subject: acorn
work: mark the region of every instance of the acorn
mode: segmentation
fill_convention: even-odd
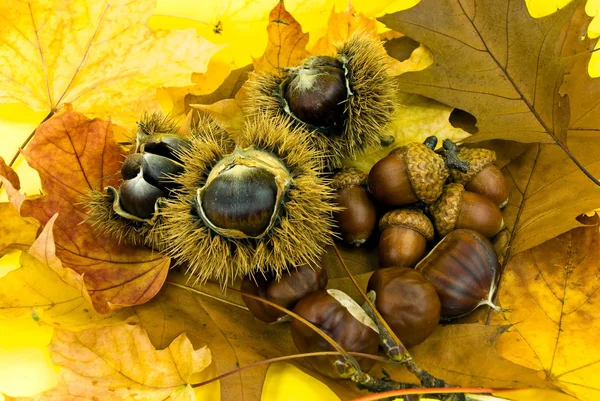
[[[368,283],[367,291],[374,291],[376,295],[375,300],[375,306],[390,327],[406,347],[410,347],[420,344],[431,334],[439,322],[441,308],[440,301],[435,288],[420,272],[410,268],[398,267],[377,269],[371,276]]]
[[[471,149],[467,148],[462,148],[458,154],[458,158],[469,162],[469,170],[465,173],[455,170],[451,172],[451,181],[463,185],[467,191],[477,193],[486,197],[496,204],[499,208],[503,208],[508,202],[510,190],[507,180],[499,169],[494,164],[496,159],[496,155],[494,151],[486,149],[476,148]]]
[[[334,213],[334,217],[341,235],[344,241],[349,244],[357,246],[361,245],[370,237],[377,223],[377,212],[376,207],[366,190],[365,186],[367,175],[357,169],[351,168],[347,168],[333,175],[332,184],[332,188],[336,190],[336,202],[343,210]]]
[[[388,205],[401,206],[421,201],[427,204],[431,204],[441,195],[444,184],[449,175],[444,159],[425,144],[415,142],[393,150],[390,154],[376,163],[369,172],[368,179],[368,187],[371,194],[378,200]]]
[[[395,88],[389,72],[388,55],[379,39],[357,32],[337,49],[337,53],[333,57],[321,55],[309,57],[296,66],[283,69],[279,74],[262,74],[252,76],[248,82],[248,100],[243,106],[248,115],[263,115],[275,118],[286,116],[292,119],[294,124],[304,132],[304,137],[325,155],[326,168],[341,168],[343,158],[359,156],[366,147],[392,143],[393,137],[382,134],[384,128],[392,119],[395,108],[394,97]]]
[[[440,299],[441,305],[441,316],[444,320],[462,316],[482,305],[488,305],[496,309],[498,308],[491,302],[495,288],[496,275],[499,270],[499,262],[493,247],[487,238],[474,230],[460,229],[451,232],[438,243],[430,252],[415,268],[425,276],[434,286]]]
[[[331,243],[332,214],[337,208],[332,202],[334,194],[327,180],[321,176],[322,166],[322,154],[312,149],[297,129],[292,127],[289,119],[257,118],[248,120],[235,142],[211,120],[204,121],[192,134],[190,148],[182,151],[181,157],[184,171],[173,180],[179,185],[175,197],[165,200],[161,205],[161,216],[164,220],[163,230],[168,254],[180,260],[200,282],[210,279],[225,282],[259,271],[272,271],[277,279],[292,266],[316,265],[324,251],[324,246]]]
[[[322,331],[333,339],[346,351],[373,354],[377,353],[379,342],[378,328],[359,305],[343,292],[335,289],[317,291],[302,299],[294,308],[294,312],[315,325]],[[334,350],[328,343],[308,326],[295,319],[291,322],[291,332],[294,343],[299,352],[304,353]],[[334,356],[309,357],[308,362],[316,371],[333,378],[338,378],[342,375],[338,368],[340,357]],[[374,364],[373,360],[361,358],[356,359],[363,371],[368,371]]]
[[[504,226],[503,215],[497,205],[487,198],[481,195],[468,191],[460,184],[449,184],[444,187],[444,191],[437,201],[429,206],[429,212],[432,217],[436,229],[440,236],[444,236],[453,230],[463,228],[478,231],[486,237],[490,238],[497,234]]]
[[[272,271],[265,274],[246,275],[241,282],[241,291],[266,299],[289,310],[293,309],[297,302],[309,294],[325,288],[327,284],[328,280],[326,269],[319,265],[317,266],[301,265],[296,268],[282,274],[278,281]],[[259,319],[267,323],[272,323],[287,315],[284,312],[251,298],[242,296],[244,302],[252,314]]]
[[[386,213],[381,219],[379,223],[379,228],[381,232],[378,246],[380,267],[389,267],[393,266],[404,267],[413,267],[422,259],[426,252],[427,242],[432,240],[434,236],[434,230],[433,225],[424,213],[417,209],[398,209]]]

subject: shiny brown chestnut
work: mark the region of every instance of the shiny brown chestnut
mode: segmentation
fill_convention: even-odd
[[[441,308],[440,301],[435,288],[420,272],[410,268],[400,267],[377,269],[372,275],[367,286],[367,291],[374,291],[376,295],[375,306],[390,327],[406,347],[410,347],[420,344],[431,334],[439,322]]]
[[[384,215],[380,221],[379,226],[381,233],[378,246],[380,267],[413,267],[422,259],[426,252],[427,241],[432,241],[434,234],[434,230],[431,222],[424,213],[417,209],[398,209],[389,212]]]
[[[292,73],[285,85],[285,98],[293,115],[304,123],[317,127],[325,127],[329,128],[341,125],[343,123],[345,104],[348,97],[348,91],[343,64],[335,58],[328,56],[314,56],[306,59],[298,67],[294,68]]]
[[[339,290],[329,289],[319,291],[311,294],[302,299],[294,308],[294,312],[315,325],[326,334],[332,338],[348,352],[356,352],[372,354],[376,354],[379,343],[379,336],[377,326],[367,315],[362,308],[347,295]],[[292,338],[298,350],[304,353],[334,350],[329,343],[307,326],[294,318],[291,325]],[[334,356],[311,357],[307,361],[314,369],[327,376],[334,378],[340,378],[340,371],[336,365],[339,357]],[[373,360],[362,358],[356,358],[362,370],[367,371],[373,366]]]
[[[414,268],[425,276],[435,287],[441,302],[441,319],[449,319],[465,315],[483,304],[498,309],[491,301],[494,292],[496,275],[499,269],[499,262],[492,244],[481,234],[473,230],[459,229],[451,232],[435,246],[432,251]]]
[[[352,168],[347,168],[335,174],[332,180],[332,188],[336,189],[336,202],[343,209],[334,213],[339,232],[346,243],[357,246],[361,245],[370,237],[377,223],[377,211],[375,205],[367,192],[365,187],[367,175],[356,169]]]
[[[266,299],[289,310],[293,309],[297,302],[309,294],[325,288],[328,280],[326,269],[321,266],[316,266],[302,265],[281,274],[281,276],[278,281],[274,273],[269,273],[262,275],[255,274],[254,277],[246,274],[241,283],[241,291]],[[259,319],[267,323],[272,323],[286,315],[284,312],[251,298],[242,296],[244,302],[252,314]]]
[[[442,236],[446,235],[453,230],[462,228],[475,230],[487,237],[490,238],[497,234],[504,226],[504,222],[502,213],[496,204],[484,196],[468,191],[460,184],[447,184],[442,194],[436,202],[429,206],[429,210],[438,233]]]

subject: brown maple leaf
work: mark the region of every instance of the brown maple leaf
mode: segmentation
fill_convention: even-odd
[[[56,255],[64,266],[84,276],[85,285],[90,294],[94,307],[103,314],[118,308],[147,302],[160,289],[168,271],[169,259],[149,249],[118,244],[116,240],[98,236],[85,221],[87,215],[82,204],[83,196],[92,190],[102,190],[106,185],[118,186],[119,172],[123,157],[113,137],[112,125],[109,121],[97,119],[91,120],[77,112],[69,112],[50,119],[38,128],[33,141],[24,153],[27,161],[40,175],[45,197],[24,202],[20,210],[22,215],[33,217],[45,225],[55,213],[59,214],[55,224]]]
[[[524,142],[554,143],[562,148],[573,162],[592,178],[585,165],[577,160],[583,155],[575,150],[571,142],[600,133],[600,80],[590,78],[583,68],[587,64],[593,44],[587,42],[585,47],[578,42],[590,19],[584,12],[584,1],[577,0],[550,16],[534,19],[529,15],[525,2],[506,0],[502,2],[447,0],[442,1],[424,0],[415,8],[382,17],[381,21],[391,28],[399,31],[428,46],[434,54],[435,60],[432,66],[420,72],[404,74],[398,77],[400,89],[430,97],[473,114],[477,119],[477,133],[469,140],[476,141],[502,139]]]

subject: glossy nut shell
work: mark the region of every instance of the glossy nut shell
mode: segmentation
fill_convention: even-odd
[[[406,347],[410,347],[420,344],[431,334],[439,322],[441,308],[440,301],[435,288],[420,272],[410,268],[395,267],[376,270],[371,277],[368,284],[368,291],[375,291],[376,295],[375,306],[394,332]]]
[[[490,242],[481,234],[473,230],[459,229],[451,232],[414,268],[423,274],[435,287],[441,302],[441,315],[444,320],[464,315],[484,304],[490,304],[495,286],[495,278],[499,268],[499,263],[494,249]]]
[[[336,290],[322,290],[311,294],[301,300],[293,311],[312,323],[332,338],[347,351],[376,354],[379,343],[379,337],[377,329],[374,323],[356,303],[340,291]],[[307,326],[297,320],[293,320],[291,326],[291,332],[294,343],[299,351],[305,353],[310,352],[329,351],[333,349],[324,339]],[[339,372],[335,366],[336,357],[325,356],[309,358],[308,362],[314,369],[327,376],[335,378],[340,378]],[[362,370],[367,371],[373,366],[373,360],[357,358]]]
[[[260,275],[255,275],[254,280],[250,275],[245,276],[241,283],[241,291],[266,299],[289,310],[293,309],[297,302],[309,294],[325,288],[327,284],[328,279],[326,270],[320,266],[311,267],[307,265],[303,265],[282,274],[281,278],[278,281],[273,274],[268,274],[267,277]],[[276,321],[285,315],[285,313],[261,302],[247,297],[242,296],[243,301],[254,316],[267,323],[271,323]]]

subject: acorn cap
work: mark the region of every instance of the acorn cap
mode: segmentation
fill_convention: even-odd
[[[348,167],[340,171],[333,176],[331,186],[334,189],[339,189],[356,186],[361,186],[366,185],[368,175],[357,169],[352,167]]]
[[[442,194],[437,201],[429,206],[429,212],[433,218],[433,221],[436,229],[441,236],[445,236],[455,228],[460,211],[463,193],[465,192],[463,185],[454,183],[445,186]]]
[[[458,158],[469,163],[469,167],[467,173],[463,173],[458,170],[453,169],[451,172],[451,178],[453,182],[465,185],[467,183],[477,174],[486,167],[494,163],[496,159],[496,155],[494,151],[486,149],[478,148],[468,149],[470,148],[462,148],[458,154]]]
[[[379,225],[380,230],[382,231],[391,226],[402,226],[418,232],[428,241],[432,240],[434,236],[434,230],[433,225],[429,219],[424,213],[417,209],[398,209],[386,213],[381,219]]]
[[[415,142],[407,144],[404,150],[399,149],[393,152],[398,152],[403,153],[404,160],[408,168],[409,178],[411,182],[413,190],[420,200],[428,204],[433,203],[442,193],[444,184],[449,175],[448,169],[446,167],[443,158],[432,150],[423,144]]]

